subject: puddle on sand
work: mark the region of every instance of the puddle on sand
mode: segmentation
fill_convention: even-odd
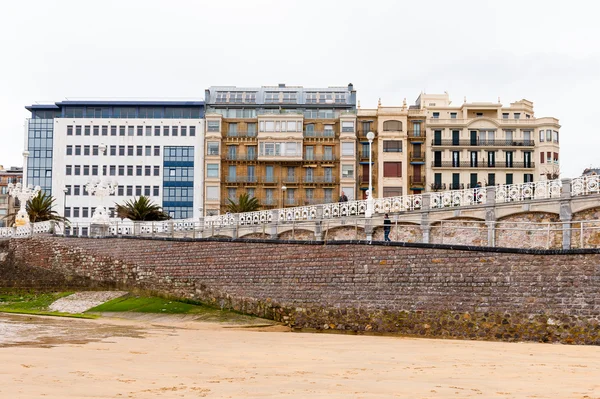
[[[144,338],[144,331],[137,327],[95,323],[88,320],[72,319],[53,317],[40,317],[25,315],[0,314],[0,348],[11,346],[44,347],[50,347],[63,344],[83,344],[113,337],[121,337]]]

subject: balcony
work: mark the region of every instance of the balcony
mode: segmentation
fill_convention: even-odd
[[[422,150],[421,152],[410,152],[409,156],[411,157],[409,159],[411,163],[418,163],[423,164],[425,161],[425,154]]]
[[[432,146],[463,146],[470,147],[475,146],[490,147],[494,146],[499,147],[511,147],[518,146],[533,147],[535,144],[534,140],[523,140],[492,139],[488,140],[480,139],[475,140],[465,139],[456,140],[448,139],[442,140],[432,140]]]
[[[445,161],[437,162],[435,161],[430,165],[435,168],[481,168],[516,169],[531,169],[535,167],[535,162],[514,162],[508,163],[504,161],[494,163],[490,163],[483,161],[472,163],[474,162],[468,161]]]
[[[257,137],[258,133],[255,131],[230,131],[226,133],[226,138],[230,139],[231,138],[250,138],[252,139]]]
[[[446,191],[447,189],[447,184],[445,183],[431,183],[430,186],[430,190],[433,191]]]
[[[426,122],[430,125],[450,125],[454,126],[461,125],[466,125],[475,119],[479,119],[484,117],[477,117],[475,118],[464,119],[460,118],[443,119],[437,118],[428,118]],[[497,121],[502,125],[534,125],[542,122],[534,118],[512,119],[507,119],[491,118]]]
[[[305,184],[332,184],[336,183],[336,181],[335,177],[331,176],[314,176],[310,177],[306,176],[301,181]]]
[[[227,153],[226,160],[231,161],[256,161],[257,159],[257,155],[255,154],[228,154]]]
[[[279,179],[277,177],[271,176],[262,176],[260,180],[261,183],[265,185],[275,185],[279,183]]]
[[[294,176],[286,176],[282,178],[282,182],[285,184],[298,184],[300,180],[298,177]]]
[[[305,139],[306,138],[335,138],[335,132],[332,130],[328,130],[324,131],[304,131],[303,135]]]
[[[327,154],[317,154],[319,155],[311,154],[305,154],[303,161],[335,161],[336,159],[337,158],[333,155]]]
[[[410,143],[425,143],[425,139],[426,139],[424,131],[420,130],[419,131],[409,130],[407,133],[407,137]]]
[[[226,183],[248,183],[255,184],[259,181],[258,180],[257,176],[227,176],[226,179]]]
[[[414,176],[410,176],[409,182],[411,187],[424,187],[426,183],[425,177],[423,176],[418,177]]]
[[[369,151],[359,151],[359,156],[361,160],[369,160]],[[375,159],[375,152],[373,151],[371,151],[371,158],[372,160]]]

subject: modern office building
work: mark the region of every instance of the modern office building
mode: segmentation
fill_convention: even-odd
[[[428,168],[426,177],[430,190],[459,189],[473,187],[479,184],[484,185],[510,184],[528,182],[549,178],[557,178],[559,173],[559,120],[552,117],[535,118],[532,102],[523,99],[506,106],[500,103],[472,102],[465,101],[461,104],[456,106],[452,104],[447,93],[442,94],[421,94],[413,107],[424,111],[426,115],[426,151]]]
[[[4,227],[9,226],[5,217],[18,211],[19,202],[8,194],[8,184],[10,183],[14,184],[18,183],[22,183],[23,169],[20,167],[11,167],[7,170],[0,164],[0,227]]]
[[[356,190],[357,141],[356,132],[356,92],[351,83],[346,87],[308,88],[281,84],[277,86],[249,87],[213,86],[206,90],[206,126],[205,181],[206,214],[211,215],[224,212],[229,199],[237,199],[240,194],[246,193],[257,198],[264,209],[335,202],[343,190],[350,199],[355,198]]]
[[[26,145],[29,155],[26,165],[27,184],[39,185],[55,197],[58,212],[65,215],[73,222],[89,221],[100,198],[89,195],[85,188],[86,184],[100,180],[115,182],[117,186],[115,194],[104,200],[106,208],[114,208],[114,204],[143,195],[148,196],[174,218],[187,218],[198,217],[202,214],[203,190],[204,101],[63,101],[45,105],[37,104],[26,107],[32,114],[27,124]]]

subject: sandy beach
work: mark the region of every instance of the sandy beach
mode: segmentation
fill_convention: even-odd
[[[227,328],[221,325],[168,319],[142,320],[99,319],[89,320],[19,316],[0,314],[0,398],[304,398],[559,398],[600,399],[600,347],[572,346],[549,344],[484,342],[288,332],[283,328]]]

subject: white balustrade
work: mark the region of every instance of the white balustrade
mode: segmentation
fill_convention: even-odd
[[[1,228],[0,229],[0,238],[9,238],[13,236],[14,229],[10,227],[3,227]]]
[[[367,200],[359,200],[357,201],[353,201],[323,204],[323,219],[328,219],[333,218],[350,216],[357,215],[364,215],[366,211],[367,207]]]
[[[586,195],[596,193],[600,193],[600,175],[588,175],[575,178],[571,180],[571,195],[574,196]]]
[[[400,212],[411,211],[421,209],[422,203],[422,194],[413,194],[415,195],[410,195],[381,198],[374,198],[374,213],[379,213],[381,214],[393,212]]]
[[[431,193],[430,207],[434,209],[462,206],[471,206],[485,203],[487,198],[487,191],[485,187],[474,188]]]
[[[279,221],[292,221],[311,220],[316,218],[317,214],[317,206],[302,206],[300,207],[296,207],[280,209],[278,211],[278,215]]]
[[[272,211],[257,211],[253,212],[247,212],[239,214],[238,224],[246,226],[250,225],[263,224],[267,224],[272,222],[272,215],[273,215]]]
[[[560,198],[562,190],[562,184],[560,180],[546,180],[536,182],[507,185],[501,185],[496,187],[496,202],[501,203],[537,199]]]

